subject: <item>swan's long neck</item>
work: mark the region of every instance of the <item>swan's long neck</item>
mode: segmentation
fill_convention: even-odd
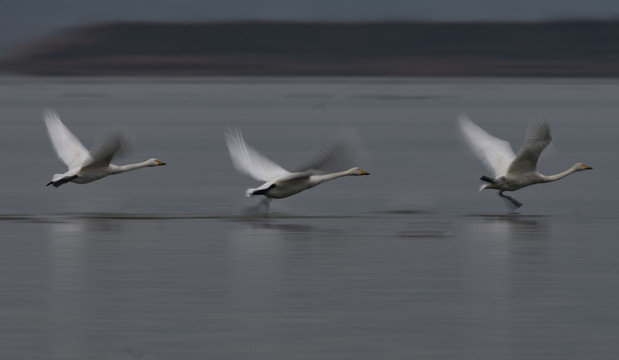
[[[550,182],[558,180],[563,178],[577,171],[578,171],[578,164],[575,164],[570,168],[565,171],[562,172],[554,175],[548,175],[548,176],[540,174],[543,182]]]
[[[345,176],[350,175],[352,175],[352,169],[350,170],[340,172],[332,173],[321,175],[312,175],[311,177],[312,181],[315,185],[318,184],[335,179]]]
[[[122,165],[119,166],[110,164],[109,166],[112,172],[112,174],[116,174],[125,172],[150,166],[152,166],[152,164],[148,160],[143,162],[130,164]]]

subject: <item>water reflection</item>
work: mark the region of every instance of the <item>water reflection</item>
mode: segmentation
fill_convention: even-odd
[[[228,257],[228,281],[229,297],[231,305],[240,316],[234,319],[236,331],[242,332],[260,322],[261,313],[265,312],[270,305],[278,303],[278,292],[285,269],[283,263],[286,257],[285,250],[282,244],[285,240],[282,235],[283,233],[278,227],[268,227],[268,220],[256,220],[245,224],[241,223],[231,228],[228,234],[229,253]]]
[[[470,216],[464,222],[461,236],[463,257],[462,270],[462,292],[465,302],[484,310],[479,315],[482,322],[495,333],[511,338],[513,329],[509,326],[511,318],[520,316],[522,305],[518,302],[523,298],[530,299],[544,297],[551,279],[549,238],[550,234],[549,217],[511,215],[493,216]]]
[[[497,216],[493,215],[489,216],[482,215],[470,217],[471,221],[464,222],[463,237],[466,241],[466,252],[478,257],[482,253],[488,262],[500,265],[520,261],[520,255],[525,255],[529,263],[533,257],[544,257],[548,252],[547,240],[549,235],[549,218],[536,216],[505,215]]]
[[[496,215],[472,215],[469,217],[481,219],[483,225],[486,230],[493,229],[498,235],[517,236],[521,235],[533,237],[543,236],[547,230],[548,218],[547,216],[539,216],[514,214]],[[483,228],[479,230],[485,232]]]
[[[478,216],[479,221],[468,222],[471,232],[468,237],[481,238],[471,243],[477,253],[484,253],[488,260],[507,271],[512,277],[505,282],[515,281],[521,284],[529,283],[536,284],[544,280],[538,278],[544,275],[549,262],[550,252],[549,236],[551,231],[550,224],[552,219],[545,216],[527,216],[512,214],[513,215],[489,216]],[[533,274],[527,270],[532,267],[536,267],[541,270]],[[519,277],[532,275],[536,278],[524,279]]]
[[[49,223],[49,234],[50,288],[49,301],[50,307],[49,316],[50,326],[46,328],[50,331],[48,335],[50,340],[50,356],[55,357],[62,357],[69,358],[81,354],[81,347],[84,342],[82,338],[83,318],[80,314],[84,311],[83,297],[85,289],[84,266],[85,259],[84,236],[87,226],[83,220],[70,221],[53,223]]]

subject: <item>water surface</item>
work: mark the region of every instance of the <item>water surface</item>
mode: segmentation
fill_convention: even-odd
[[[12,359],[205,359],[449,358],[458,359],[615,359],[618,352],[619,313],[616,309],[619,275],[618,216],[616,120],[619,115],[619,83],[593,80],[419,79],[69,79],[5,78],[0,81],[0,145],[2,154],[0,201],[0,350]],[[290,170],[312,158],[320,147],[333,142],[340,127],[356,128],[365,150],[357,164],[373,175],[339,179],[288,199],[272,201],[268,214],[249,211],[259,200],[244,198],[244,191],[257,183],[236,173],[229,162],[222,133],[232,124],[242,128],[247,141]],[[513,214],[494,192],[478,192],[479,178],[485,171],[458,141],[454,116],[463,111],[488,131],[511,142],[516,151],[522,143],[529,118],[542,115],[551,125],[554,143],[538,163],[542,173],[561,172],[577,161],[595,168],[553,183],[530,187],[512,194],[525,205]],[[169,165],[109,177],[87,185],[67,184],[57,189],[44,186],[54,173],[66,171],[53,152],[39,114],[52,107],[88,148],[108,129],[130,129],[136,141],[135,151],[115,163],[137,162],[155,156]]]

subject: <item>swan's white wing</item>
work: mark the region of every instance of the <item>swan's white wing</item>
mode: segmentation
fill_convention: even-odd
[[[57,155],[68,167],[70,169],[81,167],[83,163],[90,159],[90,156],[88,151],[79,140],[62,122],[56,112],[50,110],[45,112],[43,115],[43,119],[46,125],[51,142]]]
[[[516,157],[510,145],[507,141],[494,137],[478,126],[465,115],[462,114],[458,116],[458,120],[463,136],[475,154],[492,173],[493,177],[503,176],[507,173],[511,163]]]
[[[99,140],[97,145],[91,152],[91,159],[85,162],[83,166],[84,168],[93,167],[107,167],[115,156],[128,152],[130,148],[128,139],[119,132],[111,133]]]
[[[226,141],[232,162],[235,168],[241,173],[249,176],[257,180],[266,182],[291,173],[289,172],[263,155],[247,144],[246,144],[240,131],[238,128],[231,128],[226,133]]]
[[[358,165],[362,160],[363,156],[362,142],[357,132],[351,128],[342,128],[337,132],[336,136],[333,140],[333,144],[328,147],[324,147],[320,149],[317,155],[312,162],[305,164],[305,166],[297,169],[300,172],[307,171],[332,172],[341,171]]]
[[[550,128],[547,122],[541,119],[533,119],[529,125],[525,141],[516,158],[508,169],[508,172],[517,173],[523,173],[537,170],[537,162],[541,153],[551,141]]]

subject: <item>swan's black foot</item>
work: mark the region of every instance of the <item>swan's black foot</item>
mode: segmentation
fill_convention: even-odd
[[[493,183],[495,182],[494,179],[486,176],[483,176],[479,179],[481,180],[489,183]]]
[[[267,209],[268,210],[271,200],[270,198],[266,197],[264,197],[258,205],[263,207]],[[274,187],[274,186],[275,185],[271,186]]]
[[[45,185],[47,186],[52,185],[56,188],[68,182],[69,182],[78,177],[79,176],[75,175],[74,176],[66,178],[61,179],[56,181],[52,181]]]
[[[505,191],[500,191],[498,195],[510,201],[513,206],[514,206],[513,210],[515,210],[521,207],[523,204],[512,197],[507,195],[504,195],[503,192]]]
[[[264,197],[260,202],[253,206],[244,209],[244,211],[243,211],[246,215],[264,217],[268,217],[271,198]]]

